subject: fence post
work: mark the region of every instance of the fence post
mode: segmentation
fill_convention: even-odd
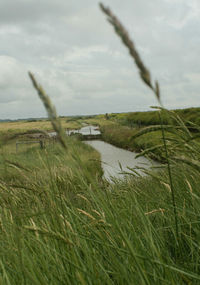
[[[44,143],[41,139],[39,142],[40,144],[40,148],[43,149],[44,147]]]

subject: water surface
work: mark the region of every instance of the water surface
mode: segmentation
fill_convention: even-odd
[[[98,127],[96,126],[90,125],[86,125],[88,126],[85,126],[80,129],[67,130],[66,133],[67,135],[76,134],[74,133],[79,133],[83,135],[97,135],[101,134],[101,133]],[[55,132],[49,132],[49,135],[51,136],[55,136],[58,134]]]
[[[85,126],[80,129],[76,130],[71,130],[67,131],[68,136],[69,135],[73,133],[79,133],[83,135],[97,135],[101,134],[101,133],[98,127],[90,125],[86,126]]]
[[[111,180],[111,177],[119,178],[123,178],[125,174],[121,174],[123,172],[134,173],[127,167],[131,168],[140,167],[145,168],[149,168],[153,165],[158,165],[158,163],[149,160],[144,157],[135,158],[137,153],[122,149],[100,140],[89,140],[84,142],[90,145],[94,148],[101,154],[102,168],[104,172],[104,176],[107,180]],[[78,130],[69,130],[65,132],[69,135],[73,133],[79,133],[83,135],[97,135],[101,134],[99,128],[91,125],[87,125]],[[57,133],[53,132],[49,134],[54,137]],[[142,170],[136,170],[141,174],[142,174]]]
[[[89,141],[85,141],[85,143],[90,145],[96,149],[101,155],[102,167],[104,171],[104,177],[109,180],[111,176],[118,178],[122,178],[123,176],[120,166],[120,164],[123,170],[123,171],[131,173],[131,172],[127,167],[133,168],[138,166],[139,167],[149,168],[153,165],[157,165],[157,163],[153,161],[150,161],[144,157],[135,158],[137,154],[137,153],[122,149],[100,140],[91,140]],[[139,173],[142,174],[142,171],[138,170]]]

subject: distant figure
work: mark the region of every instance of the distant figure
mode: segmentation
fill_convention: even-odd
[[[108,120],[109,118],[109,116],[107,112],[105,115],[105,119]]]

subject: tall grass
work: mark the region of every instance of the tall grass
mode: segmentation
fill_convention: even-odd
[[[160,90],[159,84],[158,81],[152,82],[151,75],[149,71],[146,67],[141,58],[136,48],[134,43],[130,38],[128,33],[124,27],[118,19],[112,12],[109,8],[107,8],[102,4],[100,4],[100,7],[103,12],[108,16],[108,20],[113,26],[116,32],[119,36],[121,39],[123,43],[128,49],[131,56],[134,60],[136,65],[138,68],[140,76],[144,83],[152,90],[156,97],[161,107],[163,106],[161,101]],[[167,166],[169,178],[171,192],[172,198],[172,202],[174,210],[175,225],[177,238],[177,240],[179,236],[178,229],[178,219],[176,206],[175,195],[175,190],[173,186],[173,182],[171,169],[168,151],[165,134],[163,126],[163,123],[162,116],[159,112],[160,123],[162,132],[163,144],[165,152],[165,157],[167,162]]]
[[[48,116],[51,121],[52,126],[57,134],[58,139],[62,146],[66,149],[67,149],[67,146],[65,138],[66,136],[64,131],[61,125],[61,123],[57,115],[56,110],[49,97],[45,92],[41,85],[38,84],[34,76],[31,72],[29,72],[29,76],[32,82],[34,87],[37,91],[40,98],[44,105],[47,112]]]
[[[191,167],[177,164],[175,171],[175,187],[179,190],[177,194],[177,207],[179,211],[180,242],[179,253],[175,252],[176,235],[173,225],[173,208],[170,204],[170,189],[167,172],[150,172],[150,176],[143,178],[131,178],[124,181],[118,181],[110,185],[100,180],[100,170],[94,171],[96,163],[93,156],[91,161],[87,159],[91,150],[88,146],[70,139],[67,152],[59,146],[52,148],[47,148],[45,152],[34,148],[27,153],[9,156],[9,161],[20,161],[23,167],[9,164],[0,181],[1,219],[1,231],[0,240],[2,252],[1,257],[1,284],[199,284],[200,277],[199,272],[200,268],[199,241],[200,228],[199,219],[199,172]]]
[[[139,112],[117,113],[113,113],[109,114],[109,118],[111,121],[113,120],[123,125],[128,126],[132,128],[137,127],[142,127],[154,125],[159,125],[160,123],[159,116],[159,112],[157,111],[148,111],[142,112],[143,111]],[[177,109],[173,111],[176,114],[185,122],[188,128],[192,129],[193,124],[200,125],[199,114],[200,108],[187,108],[185,109]],[[171,119],[170,119],[168,115],[163,114],[162,117],[164,124],[167,125],[173,123],[173,125],[176,125],[176,121]]]

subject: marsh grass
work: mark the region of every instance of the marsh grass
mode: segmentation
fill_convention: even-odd
[[[108,16],[108,20],[111,24],[114,27],[115,31],[121,39],[123,43],[128,49],[131,56],[134,60],[136,65],[138,68],[140,76],[144,83],[152,90],[155,95],[158,102],[161,107],[163,106],[161,101],[160,90],[159,84],[158,81],[153,82],[151,78],[151,75],[149,71],[146,67],[141,58],[135,46],[134,42],[130,38],[128,33],[124,27],[118,19],[112,12],[109,8],[106,7],[102,4],[100,4],[100,7],[103,12]],[[175,190],[173,186],[173,182],[172,173],[169,157],[168,149],[166,141],[165,133],[163,123],[162,115],[163,114],[159,113],[160,123],[162,133],[163,145],[165,153],[165,160],[166,158],[168,172],[171,191],[173,208],[174,208],[174,214],[176,233],[177,238],[177,242],[178,244],[179,237],[178,224],[178,220],[175,197]],[[163,108],[159,109],[166,113],[166,110]]]
[[[0,180],[1,204],[1,232],[0,241],[2,250],[1,269],[1,284],[57,284],[193,284],[199,284],[200,277],[199,272],[199,235],[200,231],[199,216],[199,172],[191,167],[177,165],[175,172],[175,187],[179,190],[177,196],[177,207],[179,211],[180,243],[180,251],[175,253],[176,234],[173,225],[173,208],[170,204],[171,195],[167,172],[158,173],[149,172],[150,177],[120,180],[110,185],[100,180],[101,172],[94,162],[90,147],[79,142],[69,139],[67,152],[58,145],[44,152],[35,148],[23,154],[16,155],[12,154],[8,160],[14,162],[19,161],[23,168],[19,165],[14,168],[7,164],[7,171]]]
[[[58,140],[65,149],[67,149],[66,139],[66,135],[63,128],[62,128],[60,120],[57,115],[55,107],[52,103],[49,97],[45,92],[41,85],[38,84],[34,76],[31,72],[29,72],[29,76],[35,89],[37,90],[38,95],[43,103],[46,110],[49,118],[51,122],[53,128],[57,134],[57,136]]]

